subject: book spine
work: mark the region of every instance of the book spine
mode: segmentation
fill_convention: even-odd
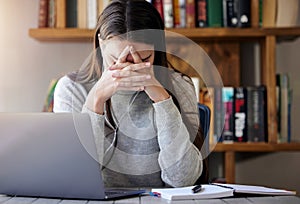
[[[87,0],[77,0],[77,16],[78,28],[87,28]]]
[[[56,0],[49,0],[48,7],[48,27],[51,28],[58,27],[58,29],[60,25],[58,21],[60,20],[60,14],[57,13],[56,5],[56,3],[57,5]]]
[[[179,0],[173,0],[173,6],[174,26],[176,28],[180,28],[181,25],[180,20],[181,20],[180,15],[180,7]]]
[[[234,114],[234,129],[235,127],[234,136],[234,141],[239,142],[247,142],[247,132],[246,128],[247,114],[247,109],[246,104],[247,106],[246,99],[246,90],[242,87],[238,87],[234,89],[234,109],[235,107]]]
[[[39,3],[39,4],[38,25],[39,28],[43,28],[48,27],[48,14],[49,0],[40,0]]]
[[[197,25],[195,26],[200,27],[206,27],[207,25],[207,12],[206,8],[207,8],[206,0],[197,0],[196,10],[197,16]]]
[[[222,88],[218,87],[215,87],[214,90],[214,137],[218,142],[222,142],[223,141],[222,134],[224,122],[224,112],[222,100]]]
[[[180,12],[180,26],[181,28],[185,28],[186,26],[186,1],[184,0],[179,0]]]
[[[288,101],[289,83],[289,79],[287,74],[280,74],[280,126],[281,124],[280,131],[280,142],[284,143],[287,142],[288,142]]]
[[[251,0],[251,27],[256,28],[258,28],[260,26],[259,23],[260,8],[259,3],[260,5],[260,0]]]
[[[265,87],[261,86],[257,87],[247,87],[247,105],[248,109],[247,111],[248,115],[247,120],[247,129],[248,141],[253,142],[265,142],[267,137],[266,130],[266,121],[267,123],[266,114],[266,91]]]
[[[276,18],[277,2],[276,0],[263,0],[262,3],[262,26],[265,27],[275,27],[276,22]]]
[[[207,0],[207,12],[208,16],[207,19],[208,23],[208,27],[222,27],[222,11],[223,13],[222,4],[222,0]]]
[[[238,27],[250,27],[251,25],[251,4],[250,0],[240,0],[239,2],[238,19]]]
[[[67,14],[66,0],[53,0],[53,2],[55,10],[54,18],[56,19],[56,27],[59,28],[65,28],[66,26],[66,12]]]
[[[164,23],[166,28],[172,28],[174,27],[173,8],[173,4],[172,0],[163,0],[163,7],[164,19]]]
[[[195,28],[196,26],[196,12],[195,1],[193,0],[186,0],[186,27],[189,28]]]
[[[154,0],[152,4],[153,4],[153,5],[159,13],[163,21],[164,21],[164,15],[163,4],[163,0]]]
[[[238,23],[237,9],[237,5],[238,5],[236,0],[223,0],[223,19],[224,27],[237,27]]]
[[[73,27],[71,28],[77,27],[77,0],[66,0],[66,27]]]
[[[222,90],[222,100],[224,107],[225,118],[223,131],[222,134],[223,142],[226,143],[232,143],[234,139],[234,114],[233,112],[234,108],[234,104],[233,100],[234,96],[234,91],[233,87],[224,87]]]
[[[90,29],[94,29],[96,28],[97,20],[97,13],[98,15],[97,6],[97,0],[87,0],[87,28]]]

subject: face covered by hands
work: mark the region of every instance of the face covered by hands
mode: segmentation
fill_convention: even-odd
[[[102,41],[100,44],[103,55],[104,67],[104,72],[109,72],[114,80],[114,86],[118,90],[127,90],[140,91],[144,90],[153,101],[156,102],[163,100],[170,96],[155,77],[153,69],[153,64],[155,55],[154,46],[149,44],[134,42],[130,42],[130,41],[111,38],[106,42]]]

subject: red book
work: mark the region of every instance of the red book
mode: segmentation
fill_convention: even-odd
[[[48,10],[49,0],[39,0],[39,10],[38,27],[41,28],[48,27]]]
[[[181,27],[180,11],[180,4],[179,0],[173,0],[173,5],[174,21],[174,27],[177,28]]]
[[[163,21],[164,21],[163,5],[163,4],[162,0],[153,0],[153,6],[156,8],[160,15]]]
[[[194,28],[196,24],[196,21],[195,2],[194,0],[186,0],[186,27],[189,28]]]

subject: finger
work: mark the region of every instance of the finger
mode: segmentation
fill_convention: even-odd
[[[117,91],[118,90],[123,91],[141,91],[145,90],[145,87],[143,86],[138,86],[136,87],[118,87]]]
[[[116,63],[116,64],[121,63],[127,62],[126,61],[127,57],[130,52],[130,46],[127,45],[122,52],[119,57]]]
[[[112,77],[115,78],[128,78],[138,76],[143,77],[147,77],[144,79],[150,79],[151,77],[151,75],[146,73],[141,73],[129,70],[124,70],[120,71],[116,71],[112,73]]]
[[[128,87],[126,88],[135,87],[140,87],[144,86],[143,81],[133,82],[135,81],[119,81],[118,83],[118,87],[125,87],[123,88]]]
[[[132,64],[133,63],[127,62],[123,63],[114,64],[108,68],[110,69],[108,70],[119,70],[123,69],[128,66]]]
[[[130,53],[132,56],[134,63],[141,63],[142,61],[141,57],[140,56],[133,46],[131,46],[130,49]]]

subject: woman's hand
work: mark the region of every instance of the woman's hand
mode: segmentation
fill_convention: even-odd
[[[150,77],[149,79],[145,81],[144,86],[144,90],[150,98],[152,101],[157,102],[165,100],[169,98],[170,97],[168,93],[160,83],[155,77],[153,68],[154,67],[150,66],[145,68],[140,67],[139,69],[133,70],[136,72],[141,74],[145,74]],[[138,52],[131,46],[130,49],[130,53],[132,57],[132,59],[135,65],[141,64],[143,63],[141,58]]]
[[[151,62],[140,63],[134,64],[126,61],[126,57],[130,52],[129,47],[126,47],[123,51],[115,64],[104,70],[101,77],[97,82],[89,93],[86,102],[87,107],[96,113],[103,114],[104,110],[104,103],[110,98],[111,98],[114,93],[120,90],[135,91],[142,91],[151,78],[151,75],[145,72],[139,72],[139,70],[149,70],[151,66]]]

